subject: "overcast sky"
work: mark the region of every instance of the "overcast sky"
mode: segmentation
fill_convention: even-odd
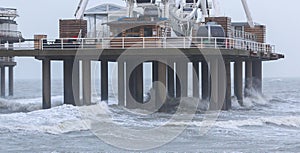
[[[299,12],[300,1],[296,0],[248,0],[249,6],[254,20],[259,23],[267,25],[267,41],[272,44],[275,44],[277,52],[285,53],[286,58],[283,60],[264,63],[264,77],[300,77],[300,56],[300,50],[298,49],[300,32],[300,21]],[[25,38],[33,38],[33,34],[47,34],[49,38],[58,38],[58,20],[60,19],[73,18],[79,0],[0,0],[1,4],[1,7],[8,7],[17,8],[20,16],[17,20],[20,30]],[[16,78],[41,78],[41,63],[33,58],[17,58],[18,64],[16,68]],[[231,16],[233,21],[245,21],[245,17],[240,0],[219,0],[222,15]],[[61,63],[57,63],[53,63],[52,70],[52,78],[62,78],[62,73]],[[90,0],[88,7],[107,2],[112,2],[120,5],[125,3],[120,0]]]

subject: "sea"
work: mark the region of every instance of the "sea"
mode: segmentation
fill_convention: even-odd
[[[232,102],[232,109],[228,111],[199,111],[188,113],[190,111],[180,111],[176,113],[158,113],[135,109],[131,110],[116,105],[117,101],[116,94],[110,93],[108,102],[101,102],[99,89],[95,89],[93,93],[93,106],[74,106],[62,104],[63,100],[63,84],[61,80],[52,80],[52,108],[45,110],[41,109],[42,100],[41,85],[41,80],[15,80],[15,96],[0,99],[0,152],[26,152],[30,153],[39,152],[108,152],[148,152],[152,153],[193,152],[231,152],[235,153],[244,152],[259,152],[300,152],[300,78],[263,78],[263,95],[257,94],[254,90],[251,98],[244,99],[244,105],[240,106],[234,96]],[[194,103],[195,99],[187,99],[188,103]],[[109,91],[115,91],[111,87]]]

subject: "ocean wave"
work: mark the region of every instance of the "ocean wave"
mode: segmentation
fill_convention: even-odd
[[[32,99],[0,99],[0,109],[4,109],[8,111],[9,112],[28,112],[42,109],[42,98],[34,98]],[[53,107],[57,106],[62,105],[62,96],[53,96],[52,99],[52,105]]]
[[[298,117],[292,116],[288,116],[286,117],[265,117],[254,119],[239,120],[221,121],[217,122],[215,125],[219,127],[226,128],[238,128],[248,126],[260,126],[269,125],[273,125],[281,127],[286,127],[299,128],[300,126],[300,116]]]
[[[106,102],[100,102],[95,105],[78,107],[70,105],[63,105],[44,110],[37,110],[29,112],[23,112],[8,114],[0,114],[0,129],[15,131],[21,131],[38,132],[56,134],[66,133],[76,131],[91,130],[93,121],[110,122],[114,119],[120,125],[126,125],[126,127],[133,127],[137,126],[154,127],[163,125],[166,123],[170,126],[188,126],[211,127],[217,127],[229,129],[238,129],[250,126],[278,126],[282,128],[290,127],[295,128],[300,128],[300,116],[285,116],[263,117],[248,119],[241,119],[239,120],[235,119],[211,121],[199,120],[177,122],[175,121],[168,122],[166,116],[160,113],[155,114],[153,118],[142,118],[133,116],[127,113],[124,114],[123,108],[108,106]],[[203,114],[196,115],[196,119],[203,119]],[[25,105],[36,104],[38,103],[33,102]],[[38,109],[40,107],[34,107],[34,109]],[[21,107],[17,106],[19,111]],[[8,106],[12,108],[16,106]],[[24,108],[29,109],[29,106]],[[112,120],[108,117],[114,118]],[[123,111],[117,111],[122,109]],[[114,113],[118,112],[117,115]]]
[[[98,114],[95,113],[96,110],[99,114],[99,111],[105,113],[109,111],[106,104],[101,103],[96,105],[89,106],[77,107],[70,105],[64,105],[45,110],[39,110],[26,113],[22,113],[4,114],[0,115],[0,129],[7,129],[13,131],[23,131],[38,132],[54,134],[68,133],[69,132],[76,131],[89,130],[90,129],[89,120],[85,120],[87,115],[91,117]]]
[[[288,116],[290,117],[265,117],[253,119],[238,120],[218,121],[202,121],[182,122],[175,122],[169,123],[170,125],[179,126],[191,126],[206,127],[210,126],[211,127],[216,127],[230,129],[239,129],[243,127],[254,126],[264,126],[271,125],[278,126],[283,128],[286,127],[293,128],[297,128],[297,130],[300,126],[300,116],[297,117],[293,116]]]
[[[272,82],[282,82],[284,80],[280,78],[271,78],[273,79],[269,79],[265,81]]]
[[[243,99],[243,105],[241,106],[238,102],[237,98],[235,97],[232,98],[232,107],[234,110],[245,109],[252,109],[257,107],[255,106],[259,106],[261,108],[263,106],[268,107],[272,98],[265,95],[263,95],[253,90],[249,91],[251,96]]]

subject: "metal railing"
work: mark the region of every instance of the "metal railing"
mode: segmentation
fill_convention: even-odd
[[[32,41],[22,42],[22,39],[19,39],[19,43],[9,44],[8,42],[3,44],[0,44],[0,50],[34,50],[34,42]]]
[[[106,49],[110,48],[114,49],[120,48],[124,49],[131,48],[185,48],[194,48],[225,49],[235,49],[246,50],[256,52],[275,53],[275,47],[272,45],[264,43],[260,43],[253,41],[246,40],[233,38],[227,38],[219,37],[215,38],[209,37],[116,37],[112,38],[64,38],[52,40],[46,39],[41,39],[39,48],[42,50],[57,49],[63,50],[74,49]]]
[[[256,35],[251,33],[238,30],[233,30],[233,38],[240,39],[248,40],[252,41],[256,41],[257,40],[257,36]]]

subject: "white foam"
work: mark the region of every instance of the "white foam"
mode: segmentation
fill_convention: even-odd
[[[229,129],[238,129],[242,127],[249,126],[261,126],[273,124],[274,125],[282,127],[289,127],[300,128],[300,116],[289,116],[285,117],[265,117],[253,119],[238,120],[220,121],[215,121],[214,123],[210,122],[197,121],[187,122],[174,122],[170,123],[171,125],[182,126],[195,126],[204,127],[211,126]]]
[[[88,119],[99,118],[103,114],[110,114],[111,112],[106,102],[100,102],[95,105],[89,106],[76,107],[69,105],[60,105],[62,100],[62,96],[52,97],[54,103],[52,104],[61,106],[46,110],[41,110],[41,98],[22,100],[8,100],[0,99],[0,107],[4,108],[5,107],[13,111],[33,111],[26,113],[0,114],[0,129],[16,130],[57,134],[65,133],[75,131],[89,130],[91,121]],[[246,126],[258,126],[271,125],[300,128],[300,116],[288,116],[284,117],[265,117],[240,120],[217,121],[212,125],[220,128],[237,129]],[[234,100],[233,107],[237,109],[250,107],[254,107],[257,105],[268,105],[268,101],[261,96],[257,98],[251,98],[245,99],[243,107],[239,106],[236,100]],[[191,122],[175,122],[169,123],[169,125],[180,126],[184,125],[189,126],[197,126],[201,127],[210,126],[212,123],[197,121]],[[144,122],[142,121],[137,121],[133,119],[128,119],[126,115],[126,117],[122,118],[121,122],[128,123],[133,126],[137,122]],[[161,125],[164,121],[157,118],[157,120],[151,120],[151,124],[156,125]],[[149,123],[144,123],[141,126],[145,125]]]
[[[273,124],[278,126],[282,126],[299,128],[300,126],[300,116],[297,117],[293,116],[288,116],[286,117],[265,117],[253,119],[239,120],[221,121],[217,122],[216,125],[216,126],[224,128],[239,128],[245,126],[262,126],[268,124]]]
[[[0,99],[0,108],[1,108],[5,109],[11,112],[28,112],[36,110],[38,110],[42,109],[42,98],[33,98],[31,99]],[[52,105],[53,107],[57,106],[62,105],[62,96],[53,96],[52,99]]]
[[[249,91],[251,96],[249,97],[244,98],[243,101],[243,106],[241,106],[238,102],[236,97],[232,98],[232,108],[235,109],[249,109],[253,108],[257,106],[261,107],[262,106],[268,106],[270,104],[269,102],[271,98],[266,96],[262,95],[259,93],[253,90]]]
[[[283,80],[279,78],[272,78],[274,79],[270,79],[269,82],[282,82]]]
[[[64,105],[56,107],[46,110],[41,110],[24,113],[4,114],[0,115],[0,129],[17,130],[25,131],[38,132],[57,134],[65,133],[75,131],[90,130],[89,121],[82,118],[84,115],[92,117],[94,115],[96,115],[100,112],[105,113],[109,113],[108,106],[104,103],[98,103],[100,104],[89,106],[79,107],[75,107],[71,105]],[[95,113],[96,110],[98,113]]]

